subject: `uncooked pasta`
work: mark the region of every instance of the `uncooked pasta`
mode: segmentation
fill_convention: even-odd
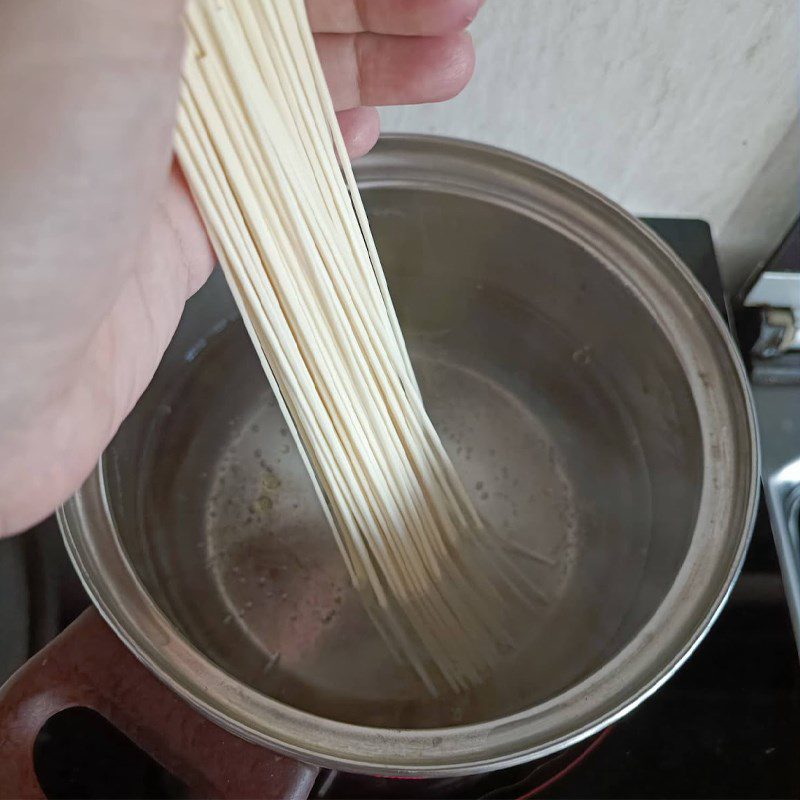
[[[516,573],[475,510],[425,410],[329,96],[301,0],[193,0],[185,11],[188,35],[176,134],[177,153],[248,331],[317,490],[350,577],[374,623],[396,656],[410,664],[432,692],[463,689],[482,681],[508,642],[502,621],[506,604],[530,599],[536,592]]]

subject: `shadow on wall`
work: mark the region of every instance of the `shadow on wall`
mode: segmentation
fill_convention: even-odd
[[[733,293],[738,292],[753,273],[783,238],[800,212],[800,115],[798,115],[782,139],[770,155],[732,214],[714,231],[719,260],[724,266],[728,289]]]

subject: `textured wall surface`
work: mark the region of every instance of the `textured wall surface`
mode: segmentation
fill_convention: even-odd
[[[780,239],[799,209],[800,134],[797,129],[800,86],[800,4],[795,0],[488,0],[472,30],[479,58],[474,80],[459,98],[441,105],[384,109],[384,130],[441,133],[502,146],[555,166],[603,191],[635,213],[701,217],[711,222],[729,286],[735,287]]]

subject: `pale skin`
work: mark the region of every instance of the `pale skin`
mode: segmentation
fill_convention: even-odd
[[[48,515],[79,486],[148,383],[177,325],[185,300],[203,284],[216,261],[171,148],[182,41],[180,16],[184,0],[5,0],[0,7],[0,469],[0,536],[22,531]],[[307,0],[310,21],[349,153],[354,159],[372,148],[380,131],[376,106],[439,101],[457,95],[473,74],[474,52],[467,28],[484,0]]]

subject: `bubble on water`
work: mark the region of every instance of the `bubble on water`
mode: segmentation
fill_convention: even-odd
[[[271,471],[267,471],[266,475],[263,476],[262,481],[262,486],[264,490],[271,490],[276,489],[280,487],[281,483],[280,479]]]
[[[580,348],[572,353],[572,358],[573,362],[581,366],[585,366],[592,362],[592,348],[587,345]]]

